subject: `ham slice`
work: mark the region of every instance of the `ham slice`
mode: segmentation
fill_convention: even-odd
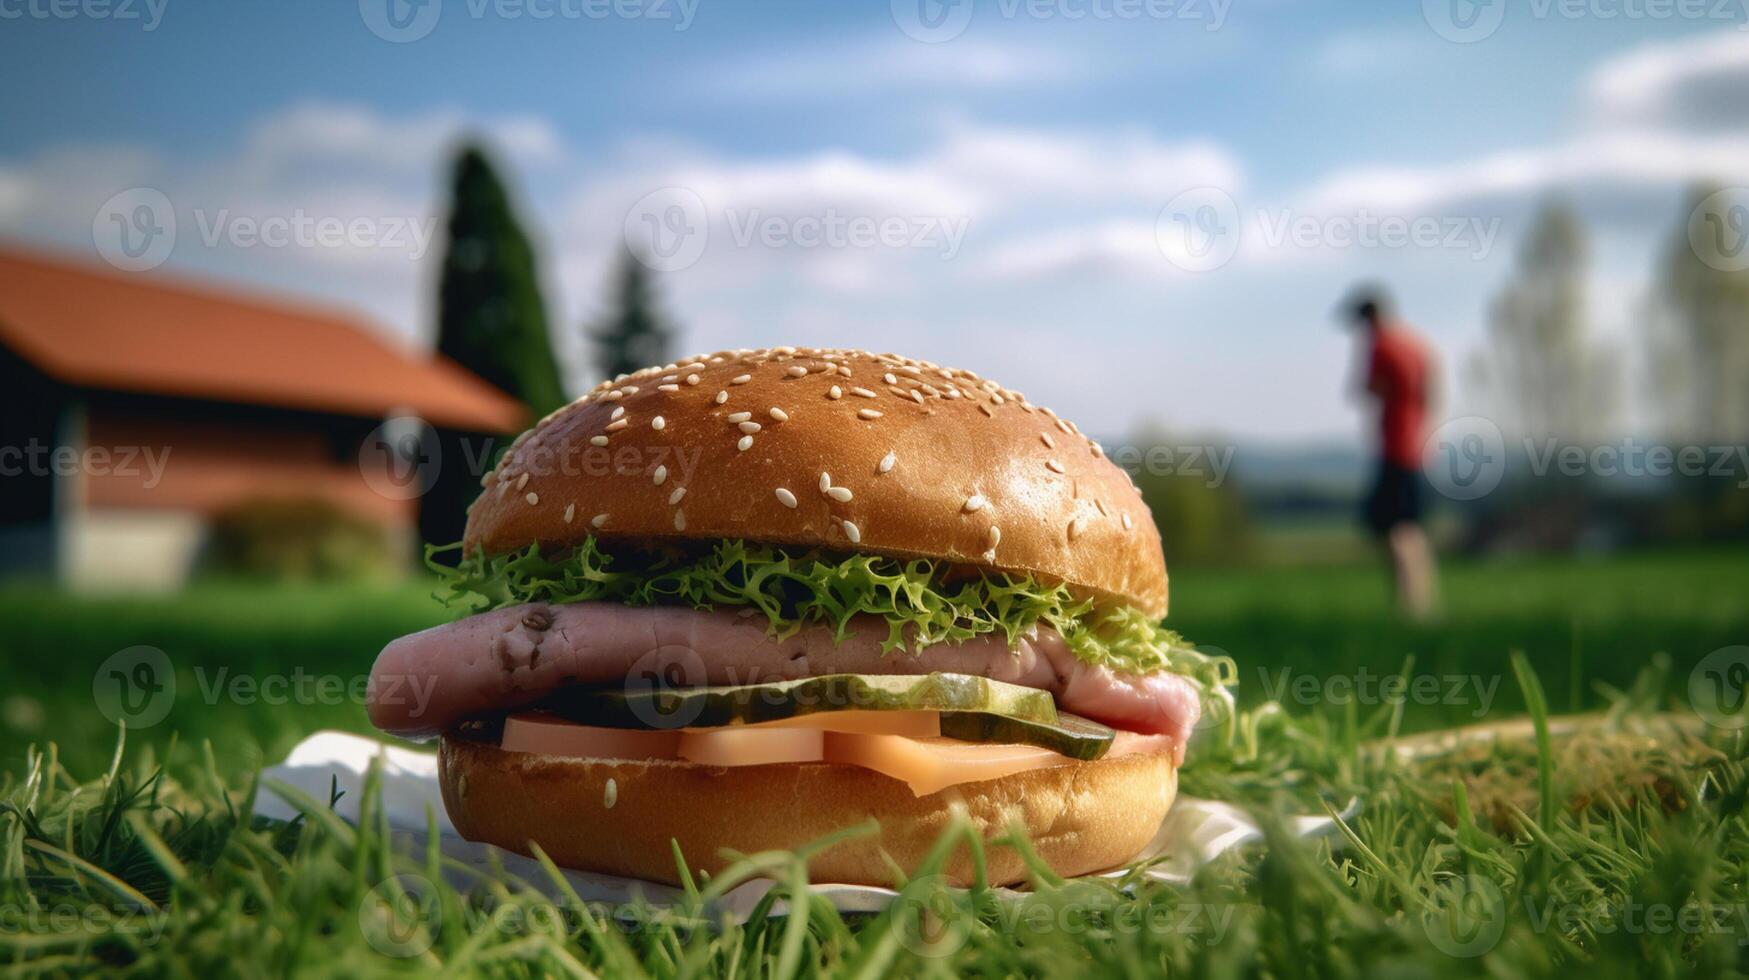
[[[1043,627],[1010,648],[1004,637],[987,635],[956,644],[936,644],[916,653],[881,651],[888,625],[877,617],[858,617],[841,643],[825,627],[809,627],[780,642],[767,635],[764,617],[735,610],[703,611],[680,607],[631,607],[609,603],[527,604],[484,613],[396,639],[383,649],[373,668],[366,701],[371,722],[385,731],[413,738],[430,738],[471,717],[514,710],[567,685],[620,683],[629,677],[656,677],[675,687],[757,683],[835,673],[912,675],[933,672],[964,673],[1049,691],[1061,708],[1121,730],[1170,736],[1181,745],[1187,742],[1201,712],[1197,690],[1186,678],[1172,673],[1128,674],[1076,660],[1058,633]]]

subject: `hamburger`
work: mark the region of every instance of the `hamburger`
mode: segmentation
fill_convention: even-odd
[[[972,372],[865,350],[782,348],[711,354],[609,380],[520,435],[483,480],[459,543],[451,566],[428,557],[462,619],[390,642],[373,665],[367,705],[373,723],[395,736],[438,740],[444,806],[461,836],[527,854],[537,846],[563,866],[669,883],[724,867],[736,853],[798,849],[850,826],[864,829],[807,851],[813,880],[882,885],[917,866],[946,829],[963,819],[988,840],[1019,829],[1058,874],[1075,875],[1121,866],[1151,842],[1175,796],[1178,770],[1198,720],[1224,708],[1229,662],[1201,654],[1160,625],[1169,603],[1161,540],[1136,486],[1075,424]],[[1017,850],[990,846],[983,857],[989,881],[1010,884],[1027,876]],[[944,873],[968,883],[974,863],[962,847]]]

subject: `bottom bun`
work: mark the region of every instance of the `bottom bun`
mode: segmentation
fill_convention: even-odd
[[[1106,760],[1074,763],[961,785],[918,798],[903,782],[860,767],[822,763],[772,764],[731,769],[683,762],[584,759],[504,751],[495,745],[445,736],[440,753],[440,777],[446,810],[461,836],[528,855],[535,843],[561,866],[673,884],[680,883],[672,843],[677,842],[691,870],[717,873],[733,861],[727,854],[796,849],[838,830],[876,819],[879,834],[838,842],[809,858],[809,877],[818,882],[891,886],[898,873],[916,870],[961,806],[986,841],[1020,825],[1038,854],[1060,875],[1073,876],[1114,868],[1137,856],[1153,838],[1176,793],[1177,770],[1165,754],[1134,754]],[[1019,853],[1002,845],[984,849],[988,882],[1007,885],[1028,877]],[[942,873],[960,887],[972,883],[973,863],[966,847],[957,847]]]

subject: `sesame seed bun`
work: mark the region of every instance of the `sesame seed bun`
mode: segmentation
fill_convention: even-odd
[[[891,886],[897,869],[915,871],[960,806],[986,841],[1020,825],[1043,860],[1060,875],[1073,876],[1114,868],[1135,858],[1152,841],[1176,793],[1177,771],[1166,754],[1135,754],[1091,762],[1076,762],[953,787],[918,798],[900,781],[854,766],[819,763],[748,766],[733,770],[677,761],[617,761],[558,757],[506,751],[494,745],[446,735],[440,751],[440,777],[445,807],[461,836],[529,855],[534,842],[561,866],[678,885],[672,842],[677,842],[691,869],[718,872],[732,862],[724,853],[789,850],[843,828],[878,819],[879,834],[838,843],[809,859],[810,877],[817,882]],[[990,883],[1011,884],[1027,877],[1018,853],[1004,846],[985,849]],[[958,886],[971,884],[972,864],[962,847],[943,871]]]
[[[495,554],[528,547],[572,545],[593,534],[607,543],[739,538],[762,543],[929,559],[1039,577],[1100,598],[1120,600],[1158,618],[1167,612],[1168,587],[1161,542],[1148,510],[1129,477],[1070,422],[979,375],[906,358],[862,351],[781,348],[707,355],[604,383],[527,431],[484,480],[485,491],[469,510],[465,548]]]

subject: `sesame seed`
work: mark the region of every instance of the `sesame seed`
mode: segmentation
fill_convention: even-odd
[[[793,509],[797,507],[798,503],[797,499],[793,493],[784,487],[779,487],[774,489],[774,494],[781,503],[788,508]]]
[[[1004,400],[1000,394],[992,394],[992,401],[994,405],[999,406],[1004,405]]]
[[[980,411],[987,416],[993,417],[993,412],[989,405],[980,402],[977,406]]]
[[[1051,459],[1046,461],[1046,467],[1055,473],[1062,474],[1066,472],[1064,465],[1055,459]]]
[[[665,465],[658,465],[654,471],[652,476],[654,485],[659,486],[666,481],[668,471]]]
[[[668,384],[658,385],[657,390],[665,392],[678,392],[680,389],[679,384]]]
[[[616,401],[622,399],[625,394],[622,390],[614,390],[606,393],[603,397],[605,400]]]
[[[820,476],[819,485],[819,489],[821,493],[825,493],[830,490],[832,484],[828,472],[823,471]]]
[[[743,411],[730,414],[726,417],[728,422],[735,424],[747,421],[751,418],[751,412],[747,412]]]
[[[1049,448],[1055,448],[1055,441],[1047,432],[1040,432],[1040,440]]]
[[[613,409],[609,419],[615,420],[619,419],[625,414],[625,410],[624,406],[618,406]]]
[[[872,420],[882,417],[883,413],[877,410],[864,408],[858,411],[858,416],[866,420]]]
[[[916,389],[912,389],[909,393],[910,397],[919,404],[923,404],[924,397],[920,391]]]
[[[732,378],[730,382],[733,385],[738,385],[746,383],[751,380],[751,374],[742,374]]]
[[[836,400],[842,397],[842,389],[837,385],[832,385],[827,392],[827,397],[832,400]]]
[[[1121,519],[1122,525],[1126,531],[1131,529],[1133,525],[1132,517],[1128,513],[1124,513]]]
[[[1084,519],[1078,517],[1070,521],[1067,530],[1067,536],[1070,541],[1077,539],[1084,527]]]
[[[601,513],[594,516],[591,520],[591,525],[596,528],[602,528],[608,520],[610,515],[607,513]]]
[[[609,438],[604,435],[597,435],[590,438],[591,444],[595,446],[605,446],[609,444]]]
[[[605,427],[605,431],[609,432],[622,430],[629,425],[629,420],[623,418],[616,421],[611,422]]]
[[[714,399],[716,404],[721,404],[725,403],[728,397],[728,394],[726,390],[720,390]]]
[[[685,495],[687,491],[687,487],[677,487],[670,495],[668,499],[668,504],[673,505],[678,504]]]
[[[694,386],[698,384],[700,380],[698,375],[695,373],[693,374],[689,374],[685,379],[686,384],[690,386]]]
[[[753,421],[741,421],[738,427],[743,433],[752,434],[759,432],[762,428],[761,424]]]
[[[516,484],[517,490],[522,490],[527,484],[531,475],[525,471],[520,476]]]
[[[889,372],[883,376],[883,380],[889,385],[897,385],[897,379],[894,374]]]
[[[652,428],[659,431],[665,429],[665,425],[666,425],[664,417],[659,415],[652,418]]]
[[[537,505],[539,502],[539,498],[537,493],[530,491],[526,496],[527,503],[531,505]]]
[[[774,406],[769,409],[769,414],[774,421],[783,422],[788,421],[788,414],[778,407]]]
[[[753,441],[752,435],[744,435],[737,441],[737,447],[738,451],[745,451],[752,447]]]
[[[685,531],[686,523],[684,512],[680,510],[676,510],[674,517],[673,524],[674,528],[678,531]]]
[[[1001,538],[1001,532],[999,527],[995,525],[990,525],[987,538],[987,550],[993,553],[1000,542]]]
[[[834,500],[841,503],[849,502],[852,498],[853,494],[848,488],[835,486],[827,489],[826,494]]]
[[[622,389],[627,395],[636,394],[640,389],[634,385],[627,385]]]
[[[984,508],[988,502],[986,498],[980,494],[975,493],[968,497],[963,506],[965,513],[974,513]]]
[[[1101,499],[1095,498],[1094,503],[1096,508],[1102,516],[1109,516],[1106,508]]]
[[[1102,446],[1096,441],[1090,440],[1090,451],[1095,457],[1102,458],[1104,454]]]
[[[1065,434],[1073,434],[1069,425],[1062,419],[1059,418],[1055,420],[1056,427]]]
[[[841,526],[848,540],[853,544],[860,543],[861,537],[860,530],[857,525],[849,521],[844,521]]]
[[[575,503],[567,505],[563,515],[563,521],[568,524],[572,522],[575,512]]]
[[[873,391],[859,386],[850,388],[851,393],[860,397],[869,398],[877,398],[877,394]]]
[[[808,373],[808,369],[804,366],[796,365],[788,368],[787,373],[793,377],[805,377]]]
[[[882,473],[886,473],[891,471],[896,463],[896,455],[892,452],[888,452],[880,461],[878,465],[878,472]]]

